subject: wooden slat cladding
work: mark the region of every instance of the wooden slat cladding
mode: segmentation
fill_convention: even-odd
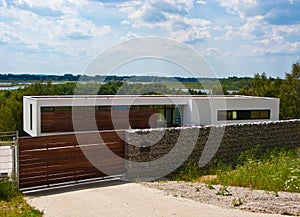
[[[77,135],[81,144],[78,143],[75,134],[59,135],[40,137],[24,137],[19,139],[19,187],[21,188],[36,187],[44,185],[57,184],[72,181],[78,181],[83,179],[92,178],[104,177],[107,175],[97,169],[97,165],[110,171],[110,175],[118,175],[124,173],[124,167],[123,160],[125,153],[124,131],[108,131],[110,132],[87,133],[82,133]],[[101,154],[106,146],[114,153],[120,157],[112,159],[109,155]],[[87,158],[85,154],[88,154],[89,158],[93,158],[93,165]],[[96,138],[102,138],[101,142]]]
[[[124,110],[102,111],[97,111],[93,112],[89,111],[75,111],[74,114],[76,118],[75,122],[77,127],[76,126],[76,131],[84,131],[107,130],[127,129],[130,127],[134,129],[143,129],[157,126],[156,109],[146,109],[144,110]],[[41,112],[41,133],[68,132],[74,132],[72,116],[72,111],[52,111],[48,112],[44,111],[45,112]]]

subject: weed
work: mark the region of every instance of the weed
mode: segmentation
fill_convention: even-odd
[[[217,179],[213,179],[215,180],[210,181],[207,186],[209,190],[213,190],[216,189],[212,186],[218,184]]]
[[[234,198],[232,201],[232,205],[235,206],[240,206],[244,203],[243,202],[241,198]]]
[[[4,200],[7,201],[12,198],[18,195],[19,193],[19,192],[15,187],[13,183],[9,181],[4,179],[0,179],[0,200]]]
[[[207,186],[209,190],[214,190],[215,188],[214,189],[213,185],[211,181],[210,184],[209,182]]]
[[[227,186],[222,186],[216,194],[216,195],[227,196],[232,196],[232,195],[227,188]]]

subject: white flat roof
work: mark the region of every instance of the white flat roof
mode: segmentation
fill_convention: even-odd
[[[189,99],[249,99],[274,99],[276,98],[268,97],[244,96],[245,95],[243,95],[54,95],[50,96],[25,96],[23,97],[33,100],[40,101],[47,100],[45,101],[54,100],[70,100],[91,99],[95,99],[99,100],[101,99],[105,100],[110,99],[136,99],[138,98],[139,100],[143,99],[147,100],[152,99],[184,99],[182,98]]]

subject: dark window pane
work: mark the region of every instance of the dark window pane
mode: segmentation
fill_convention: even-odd
[[[239,110],[233,111],[235,110],[230,110],[224,111],[218,111],[217,115],[218,121],[229,120],[248,120],[265,119],[270,119],[270,110]]]
[[[260,118],[263,119],[270,119],[270,110],[265,110],[267,111],[260,111]]]
[[[251,111],[251,119],[259,119],[260,117],[260,111]]]
[[[54,107],[41,107],[41,112],[53,112],[54,111]]]
[[[218,118],[219,122],[221,120],[227,120],[227,113],[229,112],[225,111],[218,111]]]
[[[71,108],[73,107],[69,106],[61,106],[57,107],[54,107],[54,111],[71,111],[72,109]]]
[[[240,120],[247,120],[251,119],[251,111],[243,110],[241,110],[237,112],[238,116],[237,114],[237,119]]]

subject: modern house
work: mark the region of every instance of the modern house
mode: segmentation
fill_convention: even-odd
[[[239,123],[265,121],[275,121],[279,119],[279,99],[275,98],[244,96],[196,96],[188,95],[184,96],[168,95],[144,95],[140,96],[128,95],[99,95],[95,96],[89,95],[83,96],[76,95],[72,96],[24,96],[23,101],[23,107],[24,129],[31,137],[50,135],[64,134],[71,133],[75,131],[93,131],[100,130],[152,128],[161,127],[213,125],[232,123]]]

